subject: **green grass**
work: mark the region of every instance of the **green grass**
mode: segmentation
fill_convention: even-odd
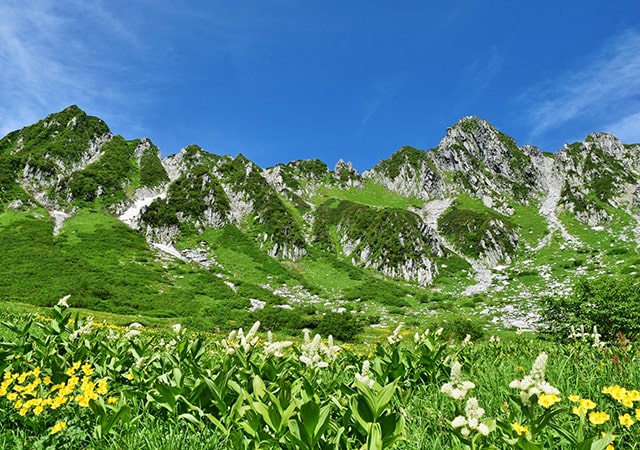
[[[525,243],[529,244],[531,247],[535,247],[539,242],[543,238],[547,235],[549,231],[546,222],[538,213],[538,205],[530,206],[526,206],[515,203],[510,205],[514,210],[514,214],[509,218],[521,229],[519,234],[522,240],[521,245]]]
[[[370,179],[364,179],[364,188],[353,188],[343,189],[336,187],[321,187],[313,201],[318,205],[331,198],[349,201],[375,207],[386,208],[405,208],[410,207],[421,208],[423,205],[423,201],[416,198],[410,198],[404,197],[391,191]]]

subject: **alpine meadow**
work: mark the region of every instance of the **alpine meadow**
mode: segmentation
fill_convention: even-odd
[[[194,144],[164,158],[150,138],[130,140],[113,133],[105,122],[72,105],[0,139],[0,413],[0,447],[22,449],[523,449],[638,449],[640,441],[640,144],[623,143],[611,134],[595,132],[551,154],[518,142],[479,117],[466,117],[449,127],[437,147],[426,150],[405,146],[363,173],[341,159],[331,168],[320,159],[298,160],[263,168],[242,155],[215,155]]]

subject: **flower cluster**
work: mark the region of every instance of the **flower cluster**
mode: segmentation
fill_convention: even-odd
[[[71,296],[72,295],[67,295],[58,300],[58,301],[56,305],[57,306],[61,308],[69,308],[69,305],[67,301]]]
[[[472,382],[463,380],[461,371],[462,367],[458,360],[453,363],[451,370],[450,382],[445,383],[441,388],[441,392],[455,400],[461,400],[465,398],[468,391],[475,388],[475,384]]]
[[[315,335],[313,340],[310,339],[310,332],[306,328],[304,331],[304,342],[301,346],[301,355],[299,356],[299,360],[309,367],[312,368],[325,368],[329,366],[329,362],[335,360],[340,347],[333,344],[333,336],[330,335],[327,340],[327,344],[323,343],[319,334]]]
[[[88,316],[84,321],[84,323],[72,332],[69,337],[72,341],[83,335],[87,335],[91,333],[93,325],[94,325],[92,316]]]
[[[402,336],[400,333],[401,327],[402,329],[402,324],[401,324],[396,327],[391,335],[387,337],[387,339],[390,345],[393,345],[398,343],[402,340]]]
[[[589,420],[592,424],[596,425],[600,425],[610,420],[610,415],[603,411],[595,411],[590,413],[589,414]]]
[[[417,331],[414,335],[414,342],[419,345],[420,344],[424,344],[430,342],[430,336],[438,337],[442,335],[443,331],[443,328],[438,328],[435,332],[431,332],[428,328],[421,334],[420,335]]]
[[[135,337],[140,335],[141,333],[140,328],[141,330],[144,326],[143,325],[136,322],[130,324],[126,327],[126,331],[124,335],[125,340],[126,339],[131,339]]]
[[[263,343],[263,349],[264,353],[268,356],[273,356],[279,358],[284,357],[284,349],[292,346],[294,342],[288,341],[273,341],[273,336],[271,331],[268,331],[267,336],[267,340]]]
[[[586,416],[589,411],[596,408],[596,403],[589,399],[583,398],[576,395],[571,395],[567,398],[572,402],[577,404],[572,407],[572,413],[581,417]]]
[[[634,390],[628,390],[625,388],[618,385],[611,386],[603,387],[602,392],[611,396],[615,400],[624,406],[630,408],[634,408],[634,402],[640,402],[640,391]]]
[[[246,335],[241,327],[240,329],[231,331],[227,338],[221,341],[222,346],[226,349],[227,354],[233,355],[239,348],[243,349],[245,353],[248,353],[252,347],[255,347],[259,340],[259,336],[256,334],[261,323],[257,320]]]
[[[370,360],[365,360],[362,365],[361,373],[356,373],[355,376],[356,380],[372,388],[375,382],[369,375],[370,373]]]
[[[476,431],[485,437],[489,434],[490,430],[487,424],[479,420],[484,416],[485,410],[479,406],[478,400],[474,397],[470,397],[467,401],[465,408],[465,416],[460,415],[453,419],[451,423],[452,427],[456,429],[460,428],[460,434],[465,438],[469,437],[472,431]]]
[[[591,346],[595,348],[604,348],[606,343],[600,340],[601,336],[597,329],[597,326],[594,325],[593,330],[591,333],[585,331],[584,325],[581,325],[577,330],[572,324],[571,331],[568,337],[573,340],[580,342],[584,342],[588,343],[592,340]]]
[[[66,381],[52,385],[51,376],[43,376],[40,366],[22,373],[14,373],[8,369],[3,375],[3,380],[0,384],[0,397],[4,397],[9,401],[21,417],[31,413],[37,417],[49,410],[56,410],[66,405],[73,405],[74,403],[83,408],[89,407],[90,402],[96,400],[101,396],[106,395],[109,391],[107,379],[103,378],[96,380],[90,379],[94,372],[92,366],[87,362],[83,363],[78,361],[65,371]],[[51,435],[59,432],[67,425],[59,421],[52,430]],[[107,403],[115,403],[115,397],[109,397]]]
[[[520,398],[523,404],[529,405],[531,397],[536,396],[541,396],[541,393],[551,397],[544,397],[542,406],[546,407],[550,407],[554,403],[558,402],[560,391],[545,380],[546,367],[548,355],[543,352],[536,358],[530,373],[521,379],[513,380],[508,387],[520,390]],[[544,405],[551,403],[549,406]]]

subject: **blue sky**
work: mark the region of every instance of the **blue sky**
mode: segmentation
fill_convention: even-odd
[[[0,7],[0,136],[73,104],[106,121],[114,133],[130,138],[149,137],[166,156],[194,143],[215,154],[243,154],[264,168],[297,159],[319,158],[332,167],[339,158],[353,162],[360,172],[373,166],[405,144],[426,150],[437,145],[449,127],[468,114],[484,118],[522,144],[532,144],[551,152],[594,131],[610,131],[626,143],[640,142],[640,9],[637,0],[492,1],[464,0],[430,1],[181,0],[2,0]]]

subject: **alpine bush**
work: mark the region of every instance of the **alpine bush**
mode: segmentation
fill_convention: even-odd
[[[564,297],[545,298],[545,317],[551,331],[566,334],[571,326],[578,327],[583,326],[590,329],[596,326],[603,339],[611,341],[617,339],[621,333],[625,338],[634,338],[640,335],[640,281],[628,277],[606,275],[592,280],[584,279],[577,282],[571,295]]]

